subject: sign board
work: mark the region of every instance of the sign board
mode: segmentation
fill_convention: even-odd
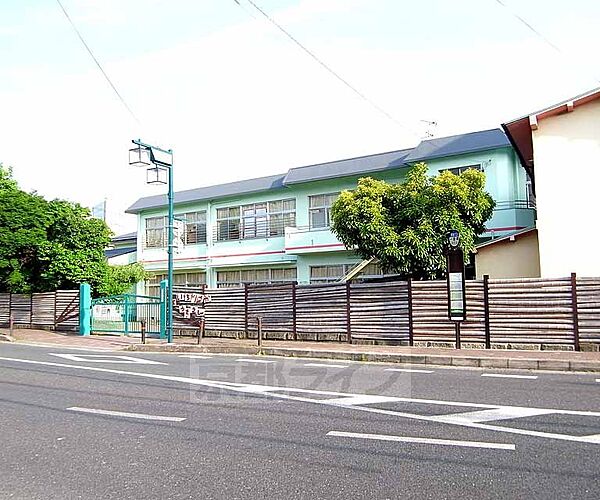
[[[450,232],[448,239],[449,244],[447,254],[447,279],[448,301],[448,316],[451,321],[462,321],[466,320],[466,295],[465,284],[464,261],[463,253],[459,245],[459,233],[454,230]]]
[[[173,224],[173,241],[174,249],[175,253],[179,254],[183,251],[184,245],[184,240],[185,224],[182,220],[174,219]]]
[[[173,325],[174,329],[197,329],[199,325],[200,320],[205,317],[205,305],[211,301],[211,297],[206,293],[204,288],[173,287]]]

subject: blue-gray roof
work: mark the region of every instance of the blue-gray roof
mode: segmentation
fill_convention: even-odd
[[[247,194],[275,189],[279,189],[284,187],[283,181],[285,174],[269,176],[199,188],[174,193],[174,204],[180,204],[198,201],[204,201],[243,194]],[[126,213],[136,213],[142,210],[153,208],[164,207],[167,203],[167,195],[163,194],[139,199],[131,206],[126,211]]]
[[[413,163],[441,157],[451,156],[473,152],[510,146],[510,143],[504,132],[500,129],[492,129],[488,130],[462,134],[440,138],[435,138],[422,141],[405,159],[405,163]]]
[[[137,233],[135,232],[132,232],[116,236],[112,238],[113,243],[114,242],[118,242],[123,241],[136,239],[137,237]]]
[[[123,248],[111,249],[105,250],[105,257],[108,259],[114,257],[131,253],[137,251],[136,247],[127,247]]]
[[[417,162],[437,158],[463,154],[510,146],[509,140],[500,128],[456,135],[448,137],[424,140],[416,148],[406,149],[294,168],[290,169],[287,173],[193,189],[175,193],[175,204],[180,204],[212,200],[239,195],[284,188],[289,185],[307,182],[358,175],[404,167]],[[139,199],[125,211],[129,213],[137,213],[143,210],[164,207],[167,203],[167,198],[164,194]]]
[[[404,166],[405,159],[412,149],[404,149],[395,151],[341,160],[306,166],[293,168],[289,170],[284,180],[284,184],[288,185],[312,181],[343,177],[380,171],[388,169],[398,168]]]

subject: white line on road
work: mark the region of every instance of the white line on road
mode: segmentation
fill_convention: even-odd
[[[199,359],[212,359],[212,356],[200,355],[188,354],[190,355],[180,355],[178,356],[182,358]]]
[[[133,364],[143,364],[162,365],[166,365],[167,363],[129,356],[121,355],[91,354],[69,354],[49,353],[50,355],[63,358],[72,361],[80,362],[101,363]]]
[[[534,380],[538,378],[537,376],[522,375],[502,374],[481,374],[482,377],[499,378],[503,378],[524,379],[529,379]]]
[[[414,369],[393,368],[387,368],[389,369],[385,369],[385,371],[400,372],[415,373],[417,373],[430,374],[435,372],[430,370]]]
[[[332,364],[326,363],[305,363],[304,366],[309,367],[315,367],[336,368],[346,368],[349,366],[347,365]]]
[[[508,450],[515,450],[515,445],[511,444],[484,442],[451,440],[429,438],[422,438],[374,434],[357,433],[337,431],[329,431],[326,436],[343,437],[374,440],[399,442],[419,444],[426,444],[446,446],[453,446],[477,448]]]
[[[276,361],[272,360],[252,359],[244,358],[240,358],[236,360],[239,362],[256,363],[266,364],[275,362]]]
[[[395,402],[400,399],[396,397],[381,396],[375,395],[356,395],[354,396],[344,397],[333,399],[329,399],[321,400],[329,404],[344,406],[360,405],[369,404],[385,403],[390,402]]]
[[[77,407],[70,407],[66,409],[71,411],[94,414],[114,416],[150,420],[168,421],[177,422],[181,422],[187,419],[185,418],[143,414],[137,413],[115,411],[98,409]]]
[[[239,384],[212,380],[116,369],[42,361],[5,357],[0,357],[0,361],[46,366],[58,367],[67,369],[120,375],[150,379],[163,380],[205,387],[230,390],[234,392],[258,392],[267,397],[277,398],[306,403],[327,405],[340,407],[341,405],[306,397],[292,395],[293,393],[304,394],[334,395],[340,397],[358,396],[357,394],[303,389],[281,386],[260,386],[249,384]],[[497,426],[476,422],[455,422],[447,423],[464,427],[496,432],[523,435],[551,439],[600,445],[599,435],[583,436],[554,433],[509,427]],[[428,422],[440,423],[435,415],[433,416],[368,407],[347,405],[342,407],[350,408],[354,410]],[[413,398],[398,398],[398,401],[403,401],[411,403],[429,403],[437,405],[482,408],[508,408],[504,405],[492,405],[485,403],[460,402],[441,400],[433,400]],[[552,413],[556,414],[600,417],[600,412],[581,410],[552,409]]]

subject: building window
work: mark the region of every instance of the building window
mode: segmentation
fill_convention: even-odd
[[[480,171],[483,171],[483,168],[481,164],[471,164],[473,165],[469,165],[458,167],[446,169],[441,170],[440,172],[448,171],[456,175],[460,175],[462,173],[467,170],[472,169]]]
[[[342,278],[353,268],[358,264],[338,264],[318,266],[310,266],[310,283],[330,283],[337,282]],[[357,277],[352,280],[354,282],[360,282],[370,278],[381,277],[385,275],[377,263],[371,263],[362,270]]]
[[[181,273],[175,273],[173,276],[174,287],[198,288],[206,284],[206,274],[203,272],[185,272]],[[166,274],[155,274],[148,279],[145,283],[146,296],[160,296],[160,282],[168,278]]]
[[[207,240],[206,235],[206,211],[198,211],[175,215],[175,218],[184,221],[185,226],[184,235],[184,245],[197,244],[205,244]]]
[[[206,243],[206,211],[199,211],[180,214],[176,214],[174,218],[184,221],[185,228],[183,236],[183,241],[185,245]],[[168,217],[164,216],[146,218],[145,243],[144,248],[163,248],[167,246]]]
[[[233,207],[221,208],[217,209],[217,241],[222,241],[272,237],[284,235],[285,227],[296,227],[296,202],[294,198],[274,201],[256,203]]]
[[[288,283],[295,282],[297,278],[296,268],[289,268],[271,269],[268,268],[264,269],[247,269],[228,271],[217,271],[217,287],[221,288],[242,287],[245,283],[252,284],[265,284]]]
[[[311,229],[326,228],[330,226],[331,222],[331,207],[332,205],[339,195],[339,191],[338,193],[333,193],[309,196],[309,225]]]
[[[165,233],[167,218],[163,216],[158,217],[152,217],[145,220],[146,227],[145,234],[145,248],[160,248],[165,246]]]

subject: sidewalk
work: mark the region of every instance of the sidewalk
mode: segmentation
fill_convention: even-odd
[[[175,343],[168,345],[165,340],[149,339],[147,344],[141,344],[140,338],[103,335],[93,335],[89,337],[47,331],[18,329],[13,332],[16,342],[42,344],[54,347],[77,347],[82,348],[150,352],[187,352],[277,356],[392,363],[401,363],[438,366],[473,367],[504,369],[526,369],[539,370],[600,372],[600,352],[548,351],[526,351],[495,349],[489,350],[436,348],[422,348],[398,346],[364,345],[324,342],[263,341],[262,348],[258,348],[256,340],[241,340],[209,337],[203,339],[199,346],[195,338],[175,338]],[[8,334],[7,329],[0,329],[0,334]]]

